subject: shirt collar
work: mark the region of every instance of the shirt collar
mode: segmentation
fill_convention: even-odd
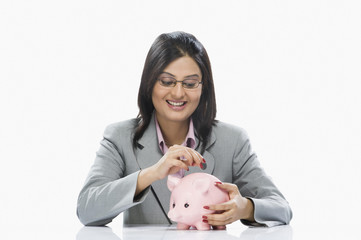
[[[194,128],[192,118],[190,118],[189,128],[185,140],[182,144],[184,146],[191,147],[189,148],[195,149],[196,145],[195,137],[194,132]],[[158,140],[158,144],[160,149],[163,153],[164,155],[168,150],[168,148],[165,143],[160,127],[155,114],[154,115],[155,119],[156,129]]]

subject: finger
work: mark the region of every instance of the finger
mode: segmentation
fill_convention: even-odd
[[[189,157],[187,158],[188,162],[189,167],[190,166],[193,166],[195,156],[191,153],[193,152],[189,150],[190,149],[184,148],[183,151],[185,151]]]
[[[225,214],[213,214],[204,216],[203,219],[208,222],[208,224],[216,226],[225,225],[232,222],[232,215],[223,213]]]
[[[198,166],[202,169],[203,168],[202,163],[203,158],[202,158],[200,154],[196,151],[190,148],[186,149],[189,151],[192,156],[192,161],[193,159],[192,166]]]
[[[218,214],[216,213],[210,214],[203,216],[203,219],[206,219],[209,223],[210,224],[214,224],[219,225],[223,223],[224,224],[225,224],[230,221],[233,217],[233,210],[228,210],[230,211],[225,211],[222,213]]]
[[[178,161],[180,160],[184,162],[189,166],[192,166],[192,158],[193,158],[191,154],[186,149],[184,146],[174,145],[171,147],[170,147],[168,152],[167,153],[170,157],[178,160]]]
[[[170,173],[171,174],[178,172],[181,169],[183,169],[187,171],[189,171],[189,168],[185,162],[177,160],[178,159],[173,159],[172,164],[171,162]]]
[[[201,154],[196,151],[197,150],[191,149],[193,153],[196,157],[196,164],[202,168],[202,164],[205,163],[206,163],[206,162]]]
[[[242,195],[239,192],[237,185],[233,184],[227,183],[216,182],[215,185],[221,189],[227,191],[229,194],[231,199],[233,198],[237,195]]]
[[[195,150],[191,148],[187,148],[187,149],[192,156],[193,163],[192,161],[191,166],[199,166],[202,170],[203,168],[203,164],[206,163],[202,155]]]
[[[213,226],[224,226],[229,224],[233,222],[232,219],[228,219],[225,221],[207,221],[207,223]]]
[[[203,168],[202,163],[205,163],[205,161],[202,155],[195,150],[191,148],[183,146],[177,145],[173,145],[170,149],[174,157],[176,156],[179,160],[182,160],[187,162],[189,166],[198,166],[201,168]]]
[[[197,165],[201,167],[201,165],[203,158],[199,153],[191,148],[186,147],[184,146],[174,145],[173,148],[176,154],[178,155],[179,159],[187,162],[189,166],[195,166]]]
[[[216,182],[215,185],[220,188],[229,192],[234,191],[238,191],[238,189],[237,185],[229,183]]]
[[[212,210],[217,211],[226,211],[231,209],[232,207],[228,200],[227,202],[225,202],[220,204],[210,205],[208,206],[204,206],[204,209]]]

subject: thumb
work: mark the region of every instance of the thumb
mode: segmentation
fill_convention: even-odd
[[[227,191],[231,199],[233,199],[236,195],[240,195],[237,185],[229,183],[224,183],[216,182],[215,185],[221,189]]]

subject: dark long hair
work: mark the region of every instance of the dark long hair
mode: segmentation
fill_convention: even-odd
[[[133,139],[133,147],[137,147],[137,142],[143,135],[151,120],[152,114],[154,110],[154,106],[152,102],[152,91],[158,77],[167,66],[173,61],[181,57],[186,56],[193,58],[200,68],[202,75],[202,94],[198,106],[192,115],[195,131],[195,135],[199,138],[201,146],[201,153],[204,153],[212,127],[216,121],[216,104],[214,87],[211,66],[206,50],[200,42],[191,34],[183,32],[162,33],[153,43],[147,55],[141,79],[138,95],[138,101],[139,113],[137,117],[137,122]]]

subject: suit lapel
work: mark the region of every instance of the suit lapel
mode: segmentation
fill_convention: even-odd
[[[138,148],[136,152],[137,161],[139,165],[142,169],[144,169],[153,165],[163,156],[163,154],[160,149],[158,143],[157,135],[156,132],[156,128],[154,118],[154,114],[151,119],[151,121],[148,127],[144,133],[141,139],[139,139],[138,144]]]
[[[154,114],[148,127],[144,133],[142,137],[138,142],[138,148],[136,152],[137,161],[141,169],[148,168],[156,163],[162,158],[163,154],[160,149],[158,144],[158,140],[156,132],[156,128],[154,118]],[[165,212],[168,212],[169,208],[170,195],[171,193],[167,187],[167,178],[162,179],[151,184],[160,201]]]

